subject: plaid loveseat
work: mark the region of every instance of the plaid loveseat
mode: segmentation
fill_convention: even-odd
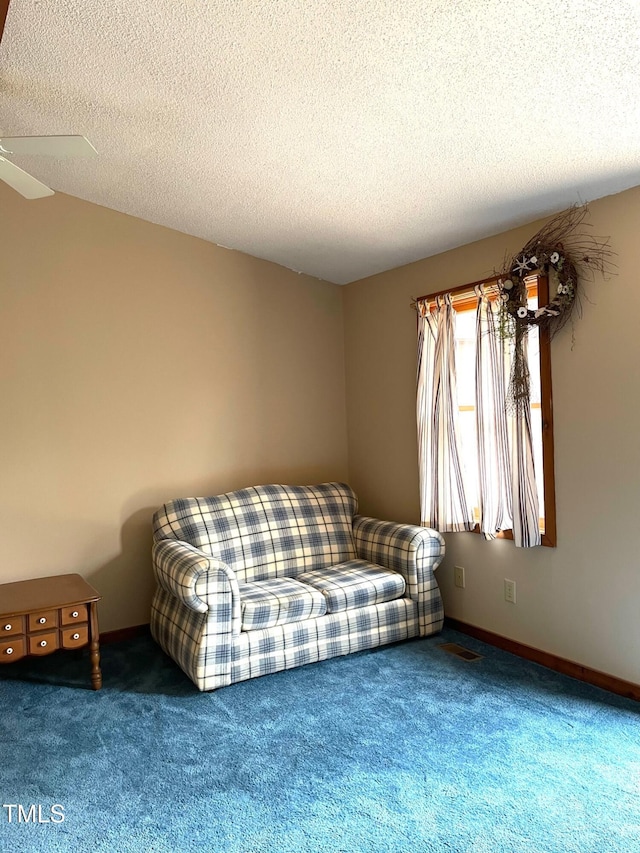
[[[436,530],[357,516],[357,498],[349,486],[337,482],[311,486],[262,485],[213,497],[176,499],[162,506],[153,517],[153,563],[157,586],[152,605],[151,628],[153,637],[203,692],[257,676],[416,636],[427,636],[441,630],[444,610],[434,574],[444,555],[444,540]]]

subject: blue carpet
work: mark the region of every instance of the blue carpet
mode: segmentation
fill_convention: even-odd
[[[450,630],[442,635],[348,656],[238,684],[210,694],[199,694],[178,668],[147,637],[103,647],[104,689],[96,693],[88,689],[88,660],[62,654],[39,660],[28,659],[4,668],[0,677],[0,804],[0,850],[21,853],[63,851],[104,853],[209,851],[219,853],[541,853],[633,853],[640,850],[640,706],[531,664]],[[65,821],[44,823],[8,821],[8,804],[42,805],[41,818],[51,817],[51,805],[63,805]],[[437,644],[455,641],[485,656],[469,663],[442,652]]]

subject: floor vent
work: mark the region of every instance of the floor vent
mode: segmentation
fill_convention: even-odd
[[[443,644],[439,644],[439,647],[446,652],[457,656],[466,661],[474,661],[482,658],[482,656],[456,643],[447,643]]]

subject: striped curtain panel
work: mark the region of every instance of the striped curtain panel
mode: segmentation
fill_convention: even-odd
[[[478,482],[478,507],[480,532],[488,539],[493,539],[500,530],[512,529],[516,547],[532,547],[541,543],[538,514],[538,500],[534,466],[531,415],[528,407],[513,413],[507,411],[506,399],[513,347],[501,337],[496,320],[496,308],[480,287],[476,288],[477,304],[475,330],[475,400]],[[459,451],[458,403],[456,389],[455,316],[451,296],[437,299],[435,311],[430,311],[428,303],[418,303],[418,347],[417,414],[421,512],[421,523],[444,532],[469,531],[475,528],[474,512],[469,497],[469,477],[465,473]]]
[[[530,406],[518,406],[516,412],[509,416],[511,453],[513,510],[513,533],[515,545],[519,547],[533,547],[541,544],[541,536],[539,526],[539,505],[534,463],[531,412]],[[524,335],[521,345],[526,360],[529,339]]]
[[[450,296],[438,301],[434,317],[425,305],[419,306],[417,414],[421,502],[421,523],[443,532],[469,531],[474,529],[473,511],[466,494],[458,445],[458,410],[456,388],[455,353],[455,315]]]
[[[507,348],[497,329],[494,306],[481,287],[477,287],[476,334],[475,386],[480,532],[488,539],[493,539],[498,531],[512,529],[513,507],[511,491],[512,485],[512,476],[506,401],[506,391],[509,374]]]

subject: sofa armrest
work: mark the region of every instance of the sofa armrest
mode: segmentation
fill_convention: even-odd
[[[188,544],[177,540],[164,539],[154,543],[152,552],[154,572],[159,585],[167,592],[174,596],[190,609],[203,613],[214,611],[222,621],[240,622],[240,600],[237,579],[230,567],[220,560],[210,556]]]
[[[395,523],[356,515],[353,522],[354,539],[358,558],[401,573],[406,581],[407,595],[418,604],[421,635],[427,635],[441,629],[444,616],[442,601],[434,573],[442,561],[445,551],[445,542],[441,534],[436,530],[415,525]]]
[[[413,525],[380,520],[356,515],[354,519],[353,526],[356,549],[359,558],[402,573],[409,585],[419,583],[420,577],[425,571],[434,573],[444,557],[445,543],[441,534],[434,529]]]

